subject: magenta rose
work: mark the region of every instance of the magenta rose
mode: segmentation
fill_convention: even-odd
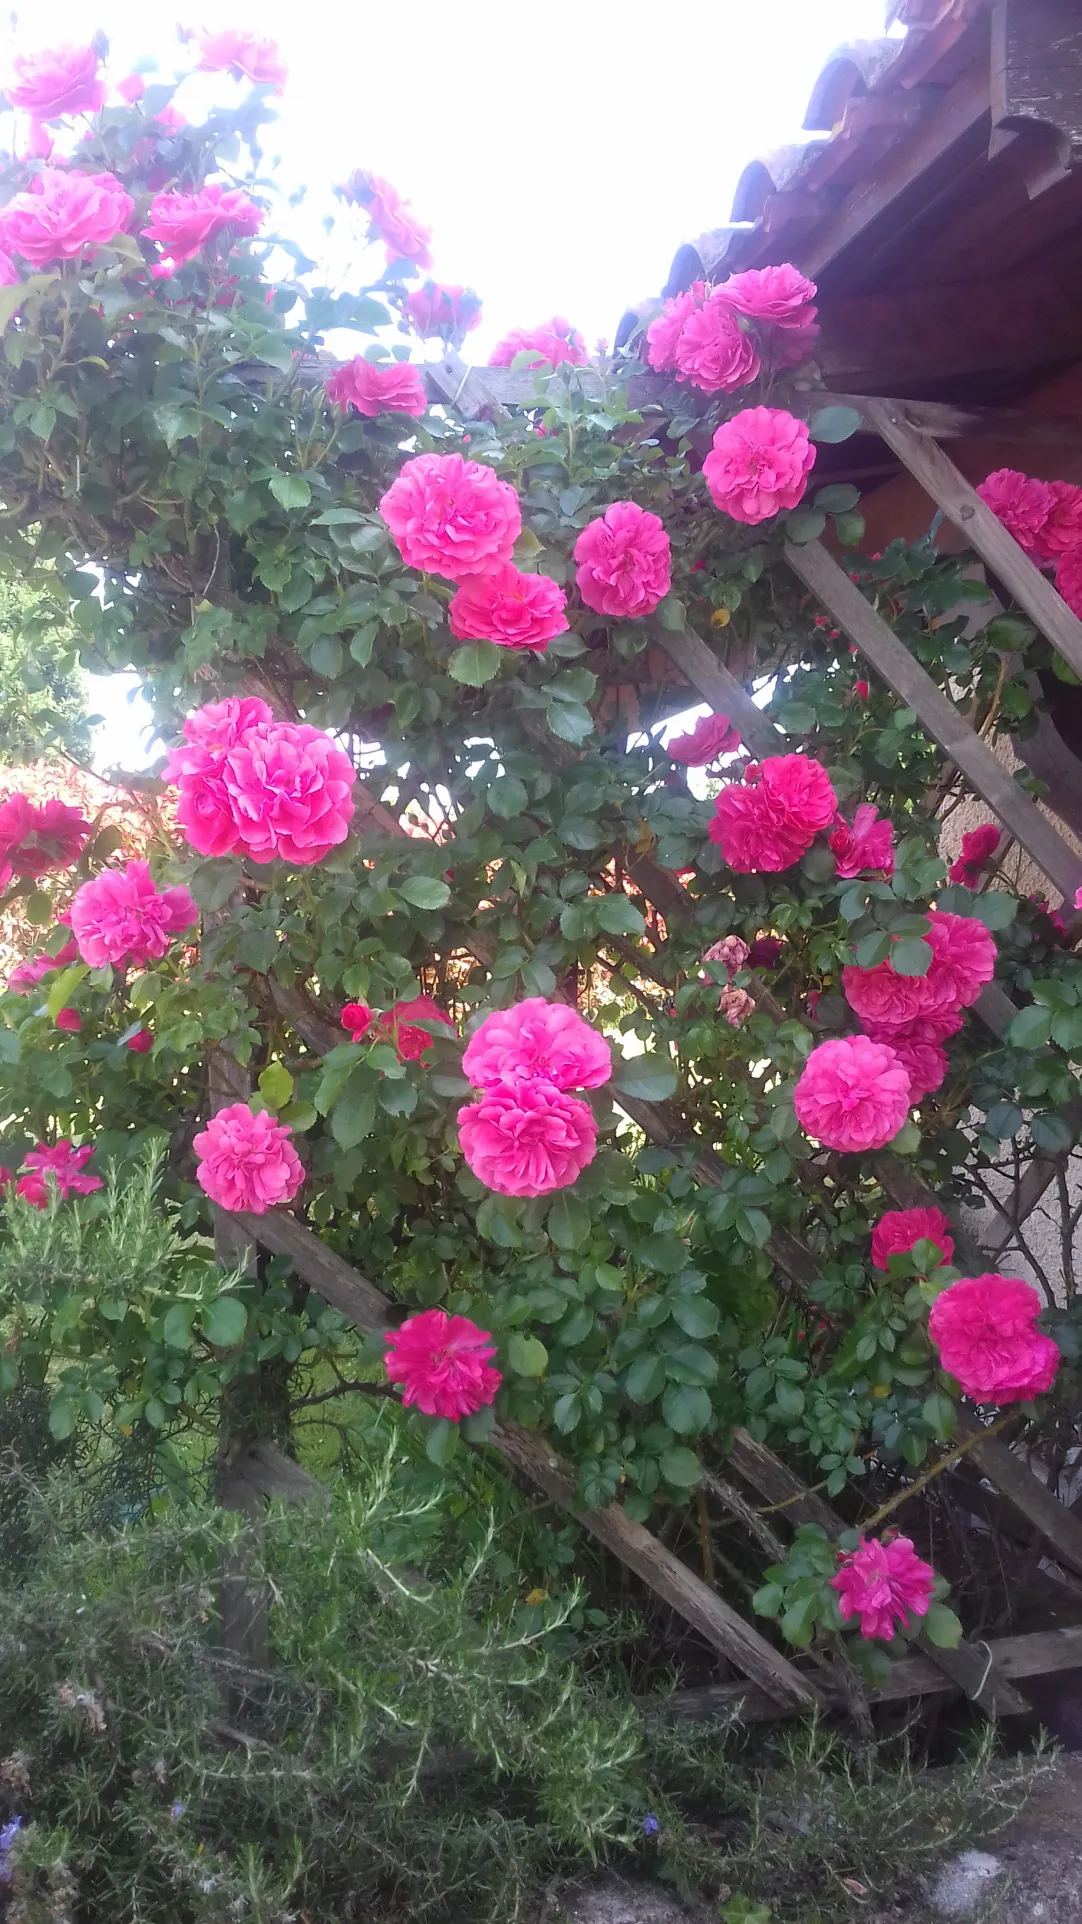
[[[1055,572],[1055,587],[1069,608],[1082,620],[1082,542],[1060,554]]]
[[[273,722],[273,712],[261,698],[243,697],[207,704],[187,717],[183,727],[184,742],[170,752],[161,779],[178,786],[177,819],[190,845],[206,856],[224,856],[237,848],[241,837],[224,777],[225,756],[249,728]]]
[[[71,926],[82,960],[95,968],[110,964],[143,966],[164,956],[178,934],[198,923],[198,909],[187,888],[180,886],[159,891],[144,860],[133,860],[122,870],[106,870],[80,887],[71,904]]]
[[[326,392],[329,401],[346,409],[352,406],[361,415],[374,418],[384,413],[399,413],[421,417],[427,410],[427,398],[423,381],[417,368],[409,363],[398,362],[373,364],[360,355],[335,372],[327,383]]]
[[[105,87],[99,77],[99,56],[93,46],[64,45],[36,54],[15,57],[12,63],[15,77],[7,82],[5,91],[12,106],[28,112],[37,121],[99,111],[105,100]]]
[[[739,522],[755,525],[797,505],[802,498],[817,455],[806,424],[782,408],[759,407],[745,410],[718,427],[702,470],[715,506]]]
[[[817,311],[813,303],[817,293],[816,284],[807,278],[791,263],[783,263],[737,273],[723,283],[720,290],[730,307],[740,314],[761,324],[789,332],[794,330],[806,334],[814,325]]]
[[[648,364],[657,371],[674,371],[677,367],[676,350],[687,318],[702,307],[707,298],[707,284],[697,280],[691,288],[667,301],[661,314],[647,328]]]
[[[385,1367],[389,1379],[404,1384],[403,1405],[414,1405],[425,1414],[456,1422],[493,1402],[502,1379],[499,1371],[488,1364],[496,1349],[490,1334],[465,1316],[451,1315],[437,1307],[412,1314],[399,1328],[385,1335]]]
[[[1027,476],[1021,472],[1004,468],[990,473],[978,487],[976,492],[1028,554],[1033,554],[1041,550],[1043,532],[1057,505],[1056,496],[1052,485]]]
[[[960,855],[948,870],[949,882],[975,886],[981,872],[995,855],[1000,843],[1002,832],[998,824],[986,823],[973,830],[965,832],[962,837]]]
[[[707,766],[723,754],[734,752],[741,746],[741,736],[726,714],[712,713],[697,720],[691,731],[671,738],[665,745],[665,751],[673,760],[690,767]]]
[[[997,951],[994,939],[983,923],[974,918],[934,909],[928,915],[929,929],[926,939],[933,951],[933,960],[926,977],[933,1006],[943,1009],[965,1007],[977,1001],[982,989],[993,978]]]
[[[572,1007],[535,997],[526,999],[509,1009],[495,1011],[485,1018],[471,1037],[463,1058],[463,1073],[475,1088],[515,1088],[523,1082],[539,1078],[561,1091],[597,1087],[611,1079],[612,1067],[610,1047]]]
[[[863,1025],[884,1030],[899,1029],[925,1015],[934,1004],[926,976],[907,976],[895,972],[888,958],[874,967],[864,968],[854,964],[846,965],[842,971],[843,993]]]
[[[0,286],[13,286],[19,284],[20,276],[9,254],[0,249]]]
[[[904,1536],[877,1541],[861,1538],[856,1549],[839,1553],[839,1571],[829,1582],[838,1593],[838,1610],[844,1620],[858,1619],[863,1639],[892,1640],[896,1628],[907,1631],[913,1628],[910,1618],[926,1616],[934,1594],[935,1574],[933,1568],[917,1555],[912,1541]]]
[[[453,581],[483,573],[509,558],[521,530],[521,509],[516,491],[486,467],[457,455],[423,454],[408,461],[378,504],[406,565],[435,573]]]
[[[18,1193],[39,1208],[45,1208],[48,1198],[47,1176],[52,1176],[61,1197],[66,1200],[72,1194],[87,1195],[103,1187],[101,1178],[85,1172],[85,1166],[96,1152],[93,1142],[76,1149],[68,1138],[62,1138],[51,1148],[41,1141],[28,1153],[22,1166],[30,1172],[18,1185]]]
[[[829,837],[829,846],[835,857],[836,872],[840,879],[852,879],[868,871],[877,871],[886,877],[894,873],[894,831],[889,819],[879,818],[874,804],[861,803],[856,808],[852,825],[840,824]]]
[[[733,782],[715,798],[713,817],[708,826],[708,838],[720,847],[726,864],[737,873],[780,872],[794,865],[807,851],[813,838],[800,832],[793,823],[775,812],[759,786]]]
[[[1055,560],[1065,553],[1082,545],[1082,487],[1062,481],[1055,481],[1050,484],[1054,499],[1052,508],[1040,531],[1034,557],[1041,560]]]
[[[460,1108],[457,1119],[463,1154],[471,1171],[490,1189],[510,1196],[527,1197],[545,1194],[573,1183],[595,1155],[597,1126],[588,1103],[565,1093],[546,1081],[531,1079],[514,1088],[499,1087],[484,1091],[479,1102]]]
[[[291,1141],[291,1130],[266,1111],[256,1115],[242,1102],[223,1108],[209,1119],[206,1129],[194,1138],[193,1146],[197,1159],[196,1179],[211,1201],[228,1211],[261,1214],[293,1200],[304,1182],[304,1170]]]
[[[162,257],[151,271],[158,278],[168,278],[183,264],[197,255],[201,249],[227,230],[233,238],[249,237],[258,232],[263,218],[262,210],[242,191],[212,183],[191,194],[170,191],[157,194],[151,202],[151,221],[141,232],[144,237],[159,243],[163,249]]]
[[[533,350],[535,356],[528,365],[532,367],[555,366],[565,362],[575,365],[585,365],[588,359],[583,336],[565,319],[556,315],[547,323],[532,329],[514,330],[495,347],[489,357],[489,366],[508,367],[519,354]]]
[[[20,254],[35,268],[40,269],[66,259],[77,259],[89,250],[109,242],[126,229],[133,210],[133,202],[110,173],[91,176],[73,169],[44,168],[34,179],[28,191],[14,195],[0,211],[0,244],[9,254]]]
[[[631,502],[618,502],[609,506],[602,516],[591,521],[578,536],[573,554],[578,565],[576,581],[584,603],[590,608],[607,616],[635,618],[651,614],[669,591],[671,580],[671,553],[668,535],[659,517]]]
[[[289,75],[274,39],[254,35],[234,27],[214,33],[203,32],[195,36],[200,55],[197,68],[202,71],[231,71],[238,76],[242,75],[257,84],[271,85],[278,92]]]
[[[499,563],[485,574],[463,577],[447,611],[451,633],[461,641],[488,640],[506,648],[542,651],[551,639],[567,630],[566,597],[559,585],[544,575],[522,573],[510,561]]]
[[[949,1264],[954,1252],[954,1242],[948,1218],[936,1207],[886,1211],[876,1224],[871,1241],[871,1261],[878,1270],[886,1270],[891,1254],[909,1254],[919,1241],[931,1241],[940,1251],[939,1261]]]
[[[732,392],[754,380],[760,371],[760,358],[754,339],[742,326],[740,319],[725,297],[724,290],[715,290],[702,305],[695,308],[686,318],[676,341],[675,356],[678,378],[690,382],[707,393]]]
[[[410,292],[405,302],[405,312],[414,331],[423,338],[437,337],[449,341],[459,338],[480,325],[482,304],[480,298],[470,289],[457,285],[443,285],[427,279],[421,287]]]
[[[806,1134],[830,1148],[851,1153],[882,1148],[896,1136],[909,1115],[910,1080],[892,1048],[861,1036],[827,1040],[812,1051],[797,1082],[793,1100],[797,1118]]]
[[[432,259],[430,248],[431,230],[421,224],[391,184],[363,169],[356,169],[342,190],[346,199],[366,208],[369,220],[369,239],[384,242],[389,266],[406,260],[425,271],[431,269]]]
[[[958,1381],[963,1393],[979,1403],[1004,1404],[1027,1400],[1050,1389],[1061,1361],[1057,1344],[1034,1326],[1043,1306],[1037,1291],[1024,1281],[992,1272],[950,1284],[934,1301],[929,1316],[929,1334],[938,1351],[941,1367]]]
[[[949,1061],[945,1050],[930,1033],[923,1032],[921,1022],[912,1022],[899,1028],[881,1028],[869,1023],[862,1024],[865,1033],[874,1041],[884,1043],[893,1050],[910,1079],[910,1102],[915,1105],[942,1086],[948,1070]]]
[[[347,837],[354,807],[351,793],[356,774],[348,756],[328,735],[312,726],[277,722],[248,729],[241,735],[223,763],[223,781],[242,847],[259,864],[279,858],[303,865],[316,864]]]

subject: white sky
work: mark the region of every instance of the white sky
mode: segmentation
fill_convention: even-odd
[[[298,7],[295,0],[207,0],[185,23],[212,28],[236,25],[277,37],[290,72],[268,156],[281,156],[274,176],[287,191],[306,181],[312,190],[300,221],[309,251],[332,186],[360,164],[390,179],[432,229],[436,278],[472,285],[484,302],[484,326],[467,339],[466,358],[482,361],[501,334],[561,312],[593,342],[612,337],[624,307],[663,286],[679,243],[728,221],[736,179],[750,159],[799,137],[812,84],[829,53],[840,43],[883,33],[884,0],[677,0],[673,6],[605,0],[389,0],[381,7],[342,5]],[[37,0],[16,28],[20,51],[87,37],[99,25],[111,39],[110,71],[116,78],[149,55],[167,72],[184,63],[171,8],[142,0]],[[93,704],[109,717],[98,741],[97,763],[144,764],[136,711],[124,700],[132,681],[94,686]],[[202,99],[233,90],[227,75],[194,82]]]

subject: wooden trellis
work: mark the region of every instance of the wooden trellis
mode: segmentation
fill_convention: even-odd
[[[931,1693],[965,1693],[993,1718],[1027,1708],[1010,1679],[1082,1663],[1082,1630],[1039,1634],[946,1652],[921,1641],[918,1654],[894,1666],[890,1684],[865,1696],[839,1666],[800,1667],[778,1650],[618,1503],[585,1512],[576,1505],[573,1478],[548,1441],[512,1423],[498,1424],[491,1442],[518,1476],[568,1511],[709,1643],[740,1679],[673,1699],[673,1714],[791,1715],[840,1705],[867,1713],[866,1701]],[[923,728],[1069,903],[1082,883],[1082,859],[1027,796],[820,542],[784,549],[791,570],[920,721]],[[941,406],[807,391],[807,412],[837,401],[858,409],[1011,592],[1063,658],[1082,676],[1082,625],[982,502],[939,445],[939,438],[970,431],[980,418]],[[329,1248],[298,1218],[281,1209],[223,1220],[221,1254],[236,1261],[238,1237],[291,1260],[296,1275],[364,1332],[387,1326],[393,1306],[378,1286]],[[958,1433],[971,1462],[1065,1567],[1082,1576],[1082,1525],[1019,1457],[959,1409]],[[739,1429],[733,1438],[728,1470],[751,1495],[718,1476],[704,1477],[705,1488],[763,1544],[774,1532],[756,1503],[838,1534],[841,1521],[770,1451]],[[777,752],[786,740],[702,638],[659,630],[655,637],[697,694],[732,717],[757,754]],[[468,415],[538,402],[538,376],[501,369],[470,368],[453,356],[424,369],[430,398],[453,403]],[[247,1507],[261,1495],[303,1496],[296,1466],[261,1444],[238,1454],[230,1468],[235,1500]],[[675,875],[628,851],[626,865],[632,883],[668,918],[692,916],[695,904]],[[281,1012],[316,1055],[338,1043],[339,1033],[298,993],[270,979],[270,989]],[[775,1230],[765,1247],[788,1288],[798,1295],[816,1280],[819,1268],[813,1252],[788,1230]],[[907,1163],[886,1150],[870,1160],[885,1191],[902,1208],[939,1201]],[[663,1106],[618,1096],[617,1103],[654,1144],[688,1147],[687,1125]],[[406,834],[396,816],[359,779],[356,810],[361,831],[395,839]],[[958,1246],[966,1261],[990,1268],[1016,1226],[1002,1213],[981,1247],[959,1226]],[[1017,1199],[1024,1219],[1057,1175],[1057,1158],[1037,1155],[1027,1171]],[[994,1035],[1002,1036],[1017,1010],[1001,988],[987,988],[976,1011]],[[668,379],[643,372],[630,379],[631,405],[647,408],[672,394]],[[720,1182],[724,1166],[708,1147],[694,1142],[696,1176],[705,1186]],[[595,370],[580,369],[574,379],[601,398],[604,384]],[[219,1073],[211,1100],[236,1100],[235,1082]],[[484,939],[471,936],[468,947],[485,968],[493,959]],[[756,995],[761,1012],[783,1016],[762,986]],[[556,743],[555,752],[574,760],[575,751]],[[648,958],[635,954],[636,965],[649,974]]]

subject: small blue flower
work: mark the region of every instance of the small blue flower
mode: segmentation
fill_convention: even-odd
[[[642,1830],[645,1836],[651,1837],[657,1834],[660,1829],[660,1822],[653,1812],[647,1814],[642,1823]]]
[[[170,1812],[171,1817],[175,1820],[179,1819],[184,1813],[186,1806],[182,1801],[178,1800],[172,1804]]]
[[[11,1874],[7,1859],[11,1848],[22,1827],[23,1819],[16,1817],[0,1827],[0,1883],[7,1884],[11,1882]]]

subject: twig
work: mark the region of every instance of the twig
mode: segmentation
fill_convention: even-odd
[[[1014,1412],[1010,1411],[990,1426],[980,1428],[942,1456],[914,1482],[890,1499],[860,1525],[862,1532],[877,1529],[887,1516],[925,1488],[967,1453],[1004,1429],[1013,1419]]]
[[[319,1393],[292,1401],[289,1406],[291,1412],[322,1404],[346,1394],[357,1392],[401,1401],[401,1393],[391,1385],[371,1381],[343,1380],[335,1387]]]

